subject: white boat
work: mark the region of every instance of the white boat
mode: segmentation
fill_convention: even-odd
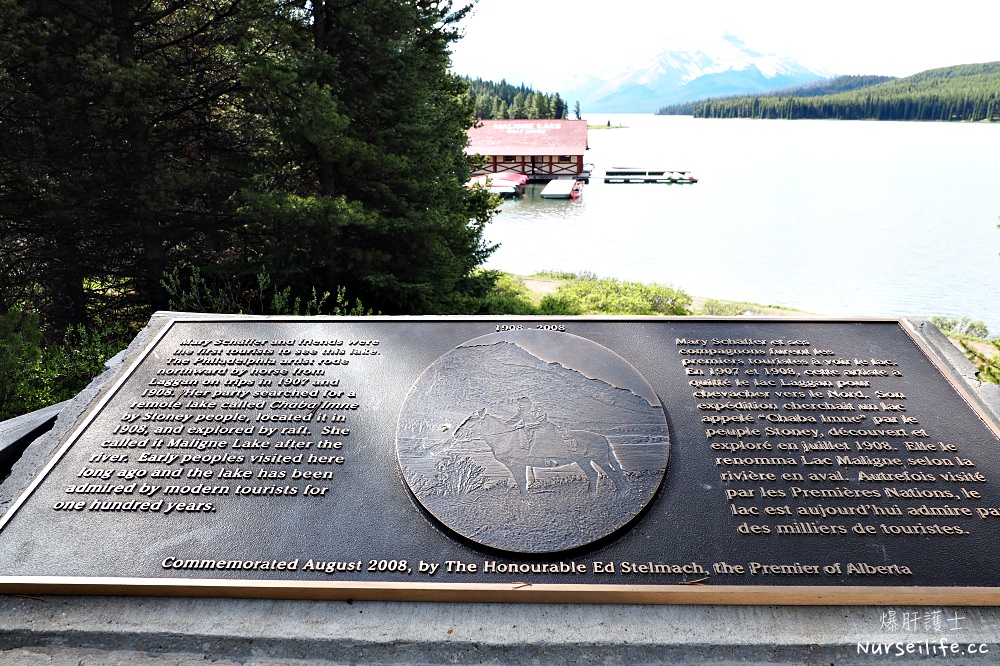
[[[549,181],[540,194],[541,198],[558,199],[576,199],[582,196],[583,183],[577,180],[563,179],[555,179]]]

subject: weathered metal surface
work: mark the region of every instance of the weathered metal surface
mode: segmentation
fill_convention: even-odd
[[[998,536],[1000,463],[997,431],[898,321],[716,319],[261,319],[232,317],[176,321],[165,330],[104,395],[40,478],[5,517],[0,532],[0,590],[21,591],[365,598],[757,603],[999,603],[1000,577],[990,554]]]
[[[669,440],[663,408],[651,386],[630,364],[606,347],[570,333],[528,329],[489,334],[464,343],[439,358],[418,379],[405,400],[397,430],[397,452],[406,483],[422,505],[443,524],[476,544],[518,553],[549,553],[573,549],[607,537],[635,518],[655,495],[666,469]]]

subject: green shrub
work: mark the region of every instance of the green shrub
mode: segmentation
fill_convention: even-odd
[[[708,299],[704,303],[701,309],[701,314],[713,316],[740,316],[748,313],[755,314],[765,314],[757,305],[747,302],[725,301],[713,299]]]
[[[595,280],[576,280],[563,283],[552,297],[566,300],[578,308],[580,314],[653,315],[688,315],[691,298],[683,291],[664,285],[627,282],[607,278]]]
[[[523,279],[504,273],[493,273],[493,288],[482,299],[475,313],[494,315],[538,315],[569,316],[589,314],[662,315],[688,315],[691,298],[684,292],[665,285],[635,283],[597,277],[591,273],[558,273],[549,271],[537,274],[532,277],[563,280],[554,293],[545,295],[535,306]]]
[[[23,380],[39,362],[42,352],[41,347],[42,335],[38,325],[38,317],[35,313],[12,309],[0,316],[0,420],[13,417],[30,410],[22,410],[17,404],[19,400],[18,391]]]
[[[570,296],[558,292],[544,296],[537,309],[537,314],[542,315],[566,315],[571,316],[585,314],[580,303]]]
[[[978,378],[983,381],[1000,384],[1000,342],[996,339],[988,341],[996,349],[994,354],[985,353],[971,344],[974,341],[987,341],[989,334],[987,326],[982,321],[972,321],[966,317],[958,318],[952,317],[934,316],[929,320],[949,337],[957,340],[965,355],[978,369]]]
[[[972,361],[979,371],[978,378],[983,381],[1000,384],[1000,343],[996,340],[990,341],[997,353],[990,355],[981,352],[974,348],[964,340],[959,340],[960,343],[967,357]]]
[[[565,280],[571,281],[574,280],[595,281],[600,279],[597,275],[588,271],[573,272],[548,270],[539,272],[532,276],[542,279]]]
[[[479,270],[472,277],[479,285],[472,298],[466,298],[464,303],[457,304],[454,313],[465,313],[483,315],[532,315],[538,313],[531,299],[531,295],[522,278],[498,271]]]
[[[930,321],[947,335],[952,335],[958,337],[970,337],[984,339],[989,338],[989,332],[987,327],[982,321],[971,321],[965,317],[960,319],[952,317],[933,316]]]
[[[491,295],[483,299],[479,304],[475,314],[488,315],[514,315],[527,316],[537,314],[537,308],[531,303],[529,299],[510,294],[500,294],[498,295]]]
[[[26,354],[14,372],[5,372],[0,381],[1,391],[5,391],[0,407],[0,419],[11,418],[73,397],[89,384],[91,380],[103,371],[105,362],[127,346],[135,333],[123,324],[106,325],[97,319],[90,327],[71,325],[60,342],[44,346],[31,360]],[[35,321],[37,340],[42,339]]]
[[[321,296],[313,286],[309,300],[304,301],[300,296],[292,297],[290,287],[280,288],[274,284],[267,270],[263,268],[256,278],[256,284],[248,287],[235,278],[215,276],[207,279],[196,265],[184,264],[176,266],[164,276],[162,283],[169,297],[169,308],[177,311],[225,314],[258,314],[292,316],[325,314],[354,316],[371,315],[371,311],[365,311],[359,299],[349,304],[344,288],[339,288],[333,302],[329,302],[330,292],[323,292]]]

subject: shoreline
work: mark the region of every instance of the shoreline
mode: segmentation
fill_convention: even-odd
[[[532,302],[537,305],[544,296],[554,293],[567,280],[514,275],[510,276],[522,281],[529,292]],[[792,317],[802,315],[823,317],[823,315],[791,308],[753,303],[745,303],[752,308],[752,313],[764,316]],[[946,338],[960,351],[964,353],[962,346],[962,340],[976,351],[989,357],[995,354],[996,350],[990,342],[978,339],[945,334]],[[705,311],[706,303],[713,301],[719,303],[732,305],[737,302],[698,296],[691,296],[692,302],[691,306],[692,314],[698,316],[713,316]]]
[[[537,304],[544,296],[554,293],[566,280],[515,275],[511,274],[513,278],[521,280],[529,292],[533,303]],[[756,313],[766,316],[797,316],[801,315],[820,316],[815,313],[778,306],[760,304],[747,302],[746,305],[751,306]],[[698,296],[691,296],[692,302],[692,313],[696,315],[709,314],[704,312],[705,304],[711,301],[726,304],[735,304],[739,302]]]

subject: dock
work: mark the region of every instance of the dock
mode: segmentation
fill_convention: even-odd
[[[604,183],[644,183],[687,184],[697,183],[697,179],[687,170],[649,169],[616,167],[605,171],[604,178]]]

